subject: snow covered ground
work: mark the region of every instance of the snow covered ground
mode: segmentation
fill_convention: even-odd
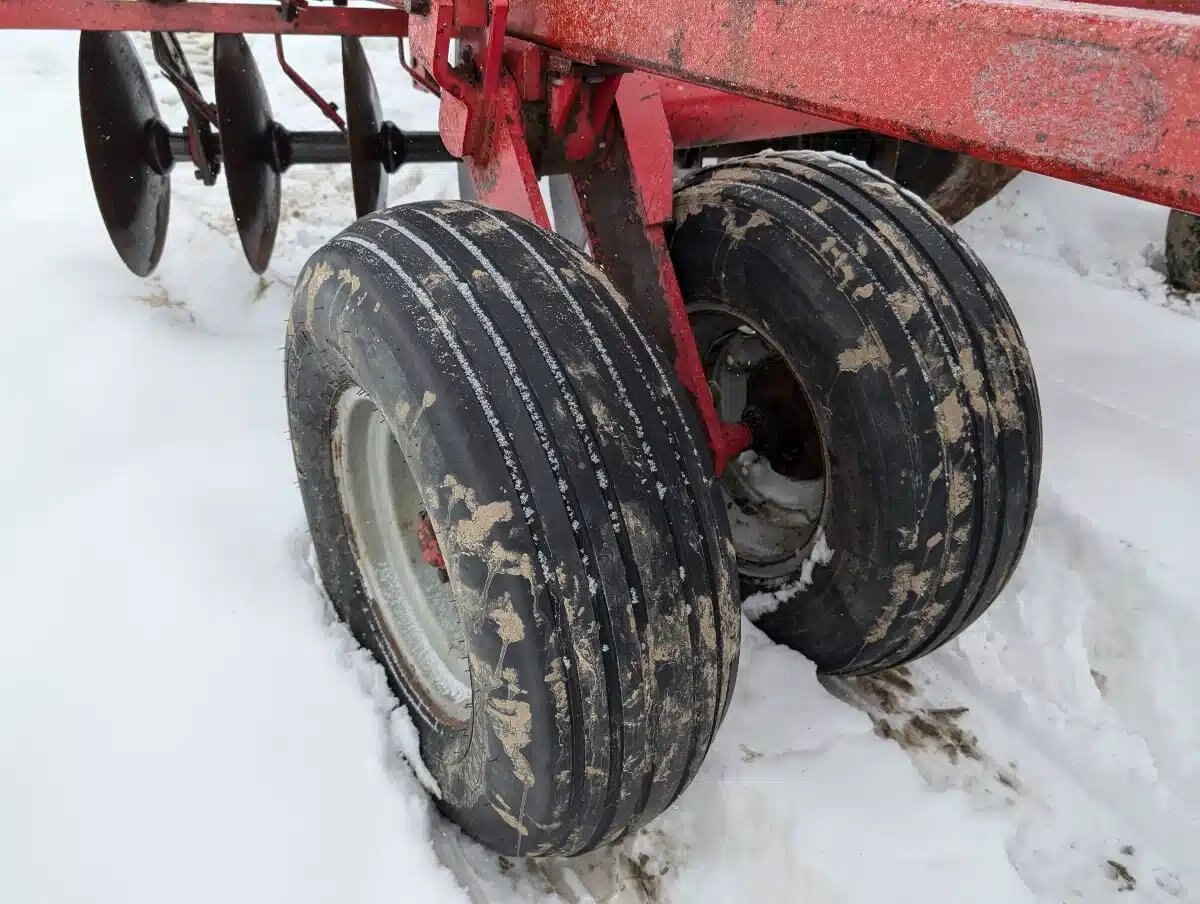
[[[172,226],[162,266],[147,282],[128,275],[110,248],[92,199],[76,121],[74,36],[0,36],[6,127],[0,137],[0,194],[4,423],[0,437],[0,902],[206,902],[526,901],[1071,902],[1200,900],[1200,322],[1187,300],[1168,295],[1159,276],[1164,210],[1026,174],[962,227],[1017,308],[1039,373],[1047,426],[1042,503],[1026,558],[1002,600],[962,639],[913,667],[862,681],[820,681],[808,662],[748,627],[736,700],[698,780],[666,816],[618,848],[566,863],[509,862],[481,850],[435,813],[402,754],[411,729],[374,667],[329,615],[309,567],[305,525],[286,438],[280,349],[291,281],[309,253],[353,216],[345,169],[297,168],[284,179],[284,222],[271,268],[260,280],[244,266],[222,184],[209,192],[177,168]],[[433,104],[404,88],[391,45],[371,46],[388,113],[404,128],[429,125]],[[265,43],[256,44],[278,117],[292,128],[320,127],[317,111],[283,80]],[[338,42],[297,38],[289,55],[321,90],[340,96]],[[394,202],[454,194],[452,168],[406,169],[391,182]],[[160,84],[166,117],[178,128],[182,111]]]

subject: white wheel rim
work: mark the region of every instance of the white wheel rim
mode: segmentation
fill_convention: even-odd
[[[333,457],[337,485],[355,553],[355,558],[372,610],[386,635],[385,641],[404,679],[443,721],[460,724],[468,720],[471,704],[471,680],[465,633],[454,593],[437,568],[424,560],[418,532],[425,507],[420,491],[392,431],[376,405],[355,386],[342,393],[334,410]]]

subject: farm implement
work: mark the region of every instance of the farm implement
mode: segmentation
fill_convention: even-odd
[[[187,165],[205,185],[225,179],[243,251],[256,272],[266,269],[279,232],[281,175],[293,165],[349,164],[358,220],[314,253],[296,280],[286,342],[286,383],[292,447],[321,579],[337,613],[380,663],[414,720],[443,811],[496,852],[534,856],[578,854],[623,838],[669,806],[696,775],[734,693],[742,615],[831,674],[864,674],[919,658],[955,637],[989,608],[1014,571],[1030,531],[1041,464],[1041,417],[1032,365],[1018,326],[996,282],[949,224],[1025,169],[1172,206],[1179,273],[1192,266],[1200,201],[1200,17],[1191,0],[412,0],[370,6],[97,0],[0,0],[0,27],[79,30],[79,87],[85,147],[102,219],[123,262],[139,276],[151,273],[166,246],[172,168]],[[440,101],[438,132],[412,132],[384,119],[362,38],[391,38],[407,78]],[[247,34],[274,35],[278,64],[330,122],[324,131],[292,131],[274,119]],[[458,161],[472,199],[387,205],[387,175],[409,164]],[[289,35],[340,36],[345,87],[340,106],[323,97],[286,60]],[[153,62],[180,97],[187,121],[166,123],[130,32],[149,32]],[[204,94],[177,34],[213,33],[212,98]]]

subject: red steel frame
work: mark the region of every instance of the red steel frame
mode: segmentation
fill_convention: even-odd
[[[504,34],[557,50],[574,61],[619,64],[798,110],[796,121],[806,131],[804,114],[951,149],[1200,213],[1200,0],[748,0],[510,0],[490,5],[505,12]],[[410,17],[400,9],[306,7],[290,22],[267,4],[152,3],[135,0],[0,0],[0,28],[152,30],[405,36]],[[456,0],[447,28],[455,34],[487,25],[487,4],[481,0]],[[741,137],[734,108],[746,101],[728,101],[700,126],[732,140]]]
[[[302,0],[284,0],[283,9],[258,3],[150,2],[143,0],[0,0],[0,28],[331,34],[409,37],[415,76],[441,93],[440,129],[448,150],[468,161],[480,199],[550,226],[537,181],[539,173],[570,171],[592,250],[662,344],[674,349],[677,373],[697,401],[719,470],[749,439],[743,426],[719,423],[667,250],[665,228],[671,217],[674,148],[773,138],[852,126],[913,140],[1200,213],[1200,0],[595,0],[384,0],[392,8],[312,7]],[[464,49],[457,61],[450,58],[451,38]]]

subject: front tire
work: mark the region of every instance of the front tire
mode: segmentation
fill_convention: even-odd
[[[287,391],[295,459],[322,580],[338,614],[377,659],[418,725],[424,761],[441,788],[440,807],[473,836],[498,852],[513,855],[577,854],[613,840],[662,812],[696,775],[735,683],[740,627],[732,550],[711,465],[694,440],[701,435],[667,368],[638,332],[617,293],[588,260],[563,241],[514,216],[464,202],[405,205],[361,219],[313,255],[296,286],[287,344]]]

